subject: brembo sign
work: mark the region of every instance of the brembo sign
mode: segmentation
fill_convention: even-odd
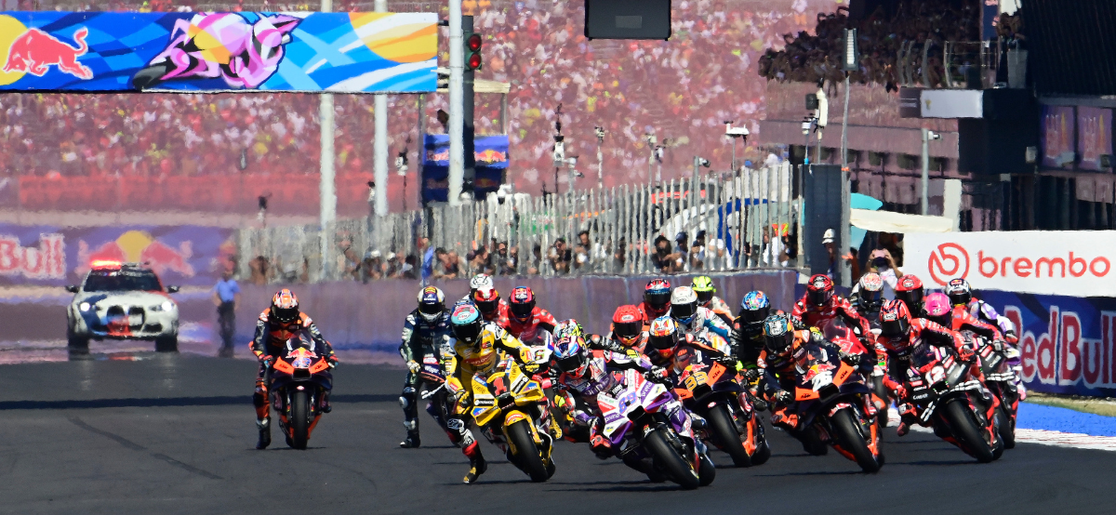
[[[1116,233],[1096,231],[1019,231],[1015,232],[980,232],[931,234],[913,233],[905,235],[904,244],[905,254],[903,271],[917,275],[930,287],[943,285],[956,276],[967,279],[974,288],[1040,294],[1051,294],[1080,297],[1113,296],[1116,291],[1116,273],[1111,259],[1116,259]]]

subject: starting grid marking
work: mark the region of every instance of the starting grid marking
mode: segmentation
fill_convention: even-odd
[[[1076,433],[1068,433],[1060,431],[1016,428],[1016,442],[1079,449],[1116,452],[1116,437],[1098,436]],[[900,418],[896,410],[892,407],[889,411],[889,429],[898,425]],[[911,430],[926,433],[933,433],[932,429],[914,425]]]

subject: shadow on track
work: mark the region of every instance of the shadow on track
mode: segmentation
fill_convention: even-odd
[[[17,410],[57,410],[132,407],[170,407],[203,406],[238,405],[251,404],[252,400],[250,395],[231,396],[144,398],[99,399],[83,400],[33,401],[10,401],[0,402],[0,411]],[[330,397],[331,403],[364,403],[393,402],[397,399],[397,395],[338,395]]]

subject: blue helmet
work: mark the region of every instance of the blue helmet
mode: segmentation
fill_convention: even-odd
[[[555,343],[553,348],[554,356],[558,369],[564,372],[576,375],[581,375],[588,361],[588,349],[583,337],[570,335],[560,339]]]
[[[454,335],[458,340],[471,344],[475,343],[480,335],[483,324],[483,320],[479,311],[472,303],[465,302],[459,303],[455,306],[451,316],[451,328]]]
[[[745,322],[752,323],[758,323],[763,321],[770,315],[770,303],[768,297],[760,290],[748,292],[741,301],[741,309],[739,315]]]

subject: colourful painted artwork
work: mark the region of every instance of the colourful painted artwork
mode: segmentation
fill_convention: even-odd
[[[0,90],[139,91],[276,91],[366,93],[384,92],[416,93],[436,90],[437,15],[432,13],[212,13],[38,12],[13,11],[0,13]]]

